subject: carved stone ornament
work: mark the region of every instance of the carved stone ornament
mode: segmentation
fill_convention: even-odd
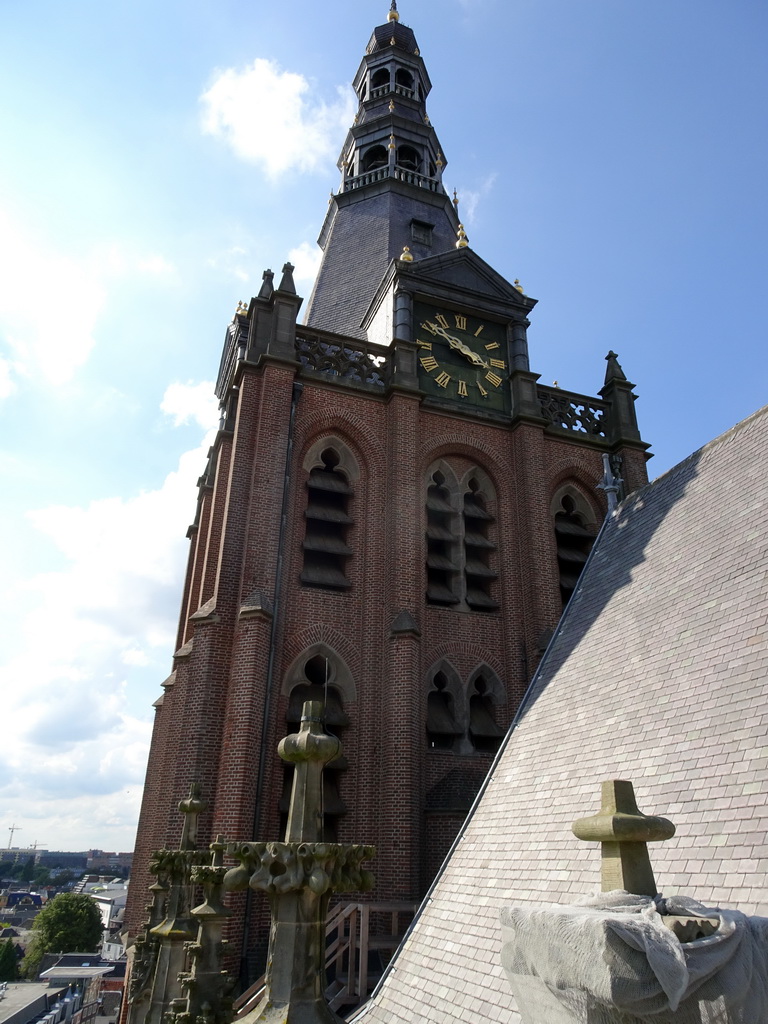
[[[362,347],[354,348],[346,345],[342,346],[313,336],[296,336],[296,350],[297,358],[305,369],[334,376],[348,381],[382,388],[386,385],[389,374],[389,362],[383,355],[372,355]]]
[[[223,887],[228,891],[239,891],[249,888],[271,894],[279,894],[306,889],[320,895],[330,892],[369,891],[373,885],[373,873],[360,867],[364,861],[374,856],[375,847],[364,845],[288,842],[253,842],[229,844],[228,854],[240,861],[240,866],[227,871]]]

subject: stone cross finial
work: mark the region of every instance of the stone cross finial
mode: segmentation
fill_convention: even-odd
[[[652,896],[658,895],[647,849],[647,842],[667,840],[675,834],[675,827],[669,820],[662,817],[644,815],[638,810],[632,782],[619,780],[609,780],[602,783],[602,805],[599,813],[591,817],[579,819],[571,827],[577,838],[587,841],[599,841],[602,845],[601,887],[603,892],[621,889],[634,894]]]
[[[321,840],[323,823],[322,782],[323,766],[338,756],[341,750],[340,740],[324,732],[323,717],[323,703],[319,701],[304,702],[299,733],[283,738],[278,747],[278,753],[282,759],[295,765],[295,770],[288,821],[285,837],[285,842],[317,842]]]

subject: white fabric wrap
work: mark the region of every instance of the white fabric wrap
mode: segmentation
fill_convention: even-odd
[[[710,909],[682,896],[663,901],[666,914],[719,918],[721,924],[713,935],[682,944],[663,923],[656,901],[617,890],[571,906],[548,904],[510,907],[502,911],[502,961],[526,1024],[548,1024],[553,1021],[613,1022],[651,1021],[655,1024],[694,1022],[708,1024],[754,1024],[768,1020],[768,918],[750,918],[737,911]]]

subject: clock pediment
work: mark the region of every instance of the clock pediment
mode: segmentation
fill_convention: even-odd
[[[396,291],[404,291],[413,296],[430,297],[439,302],[457,303],[483,310],[500,319],[524,319],[538,301],[524,294],[469,248],[465,248],[446,252],[411,262],[392,260],[380,283],[361,325],[364,331],[369,331],[383,304],[391,301]]]
[[[525,295],[513,284],[508,281],[470,248],[466,248],[433,256],[410,264],[400,265],[398,276],[404,286],[406,280],[422,283],[425,291],[448,288],[454,296],[458,293],[480,302],[484,300],[515,307],[519,311],[529,312],[537,301]],[[421,290],[417,284],[415,290]]]

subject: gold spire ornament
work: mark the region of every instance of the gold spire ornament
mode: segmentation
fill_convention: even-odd
[[[514,282],[514,287],[522,294],[524,294],[524,290],[520,283],[519,279],[516,278]]]
[[[236,311],[236,315],[243,316],[247,316],[248,312],[248,305],[240,299],[237,305]]]
[[[438,152],[436,162],[436,166],[441,169],[444,165],[444,162],[442,153],[439,149]]]
[[[389,147],[387,147],[391,150],[395,150],[396,148],[395,139],[394,134],[390,135]]]
[[[428,115],[426,113],[424,116],[424,123],[429,126],[431,125],[431,122]]]
[[[400,18],[397,8],[397,4],[396,0],[392,0],[390,10],[388,16],[388,22],[399,22]]]
[[[405,246],[401,255],[399,259],[402,262],[409,263],[414,261],[414,258],[408,246]]]
[[[390,112],[394,112],[395,110],[395,105],[394,100],[390,100],[389,107]]]
[[[458,240],[456,244],[456,248],[459,249],[465,248],[469,246],[468,239],[464,228],[462,224],[459,224],[458,231]]]
[[[458,196],[457,191],[458,190],[454,189],[453,198],[453,203],[456,210],[458,213],[459,200]]]

